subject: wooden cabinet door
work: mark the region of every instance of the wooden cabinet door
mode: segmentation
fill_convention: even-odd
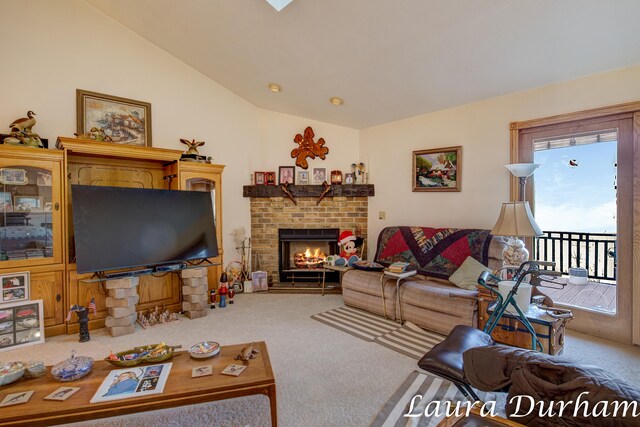
[[[223,250],[222,204],[222,171],[225,166],[219,165],[196,164],[183,166],[181,163],[180,168],[180,189],[190,191],[201,191],[210,193],[214,210],[214,225],[216,234],[219,256],[208,260],[215,265],[208,268],[208,277],[209,289],[217,289],[219,283],[219,279],[224,267],[223,262]]]
[[[34,300],[43,299],[44,321],[45,327],[64,324],[63,292],[64,284],[64,274],[62,269],[58,271],[31,273],[30,278],[30,299]]]

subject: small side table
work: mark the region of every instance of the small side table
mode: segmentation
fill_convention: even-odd
[[[404,322],[403,318],[403,314],[402,305],[400,297],[400,286],[401,282],[405,279],[417,275],[417,270],[412,270],[401,273],[395,273],[384,269],[381,279],[382,286],[383,304],[385,316],[386,318],[386,306],[384,296],[384,277],[390,277],[396,279],[396,303],[398,307],[400,323],[402,324]]]
[[[342,285],[342,277],[345,272],[351,270],[352,268],[353,267],[345,266],[337,266],[325,264],[323,264],[322,284],[322,288],[321,295],[324,296],[325,290],[325,281],[326,271],[329,270],[334,271],[338,271],[339,273],[339,277],[340,285]]]

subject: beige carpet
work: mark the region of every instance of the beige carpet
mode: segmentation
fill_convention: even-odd
[[[92,341],[78,344],[77,335],[52,337],[45,344],[0,353],[0,360],[41,360],[50,365],[68,357],[71,349],[76,349],[79,354],[101,359],[111,351],[120,351],[142,343],[152,343],[162,339],[169,344],[188,346],[200,340],[216,340],[222,345],[262,340],[267,342],[276,378],[278,402],[278,419],[281,426],[367,426],[416,366],[415,360],[375,343],[367,342],[311,319],[311,315],[342,306],[342,297],[338,295],[313,295],[250,294],[238,296],[234,305],[224,309],[216,309],[203,319],[181,321],[146,330],[140,329],[133,335],[111,339],[104,329],[91,332]],[[158,411],[95,423],[90,425],[127,425],[132,426],[165,425],[170,426],[205,425],[228,426],[261,426],[269,424],[264,400],[259,397],[251,401],[236,399],[215,405],[200,405],[189,407],[178,416],[174,410]],[[584,335],[572,334],[567,339],[567,355],[585,363],[600,365],[640,386],[640,350],[636,347],[618,345],[604,340],[593,340]],[[0,388],[0,398],[5,393]]]

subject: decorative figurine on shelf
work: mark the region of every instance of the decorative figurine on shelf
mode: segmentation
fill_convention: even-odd
[[[350,167],[351,172],[353,181],[351,184],[356,184],[357,182],[357,170],[358,166],[356,163],[352,163]]]
[[[219,307],[221,308],[225,308],[227,304],[226,303],[226,299],[229,292],[227,281],[227,275],[224,271],[221,275],[220,280],[220,284],[218,289],[218,293],[220,297]]]
[[[75,304],[71,306],[66,319],[67,322],[71,320],[72,313],[74,312],[78,315],[79,331],[79,342],[85,342],[90,341],[90,337],[88,325],[89,319],[88,320],[89,310],[94,310],[94,316],[97,315],[97,311],[95,303],[95,299],[93,296],[87,308],[79,305]]]
[[[88,139],[100,142],[113,142],[112,138],[106,134],[105,130],[101,127],[92,127],[88,133],[84,134],[74,133],[75,136],[80,139]]]
[[[202,146],[206,143],[203,141],[196,142],[195,138],[191,141],[185,139],[180,139],[180,142],[188,146],[188,150],[183,153],[180,159],[184,161],[189,161],[203,163],[211,163],[211,157],[201,156],[196,148]]]
[[[350,230],[344,230],[339,237],[338,244],[341,248],[340,257],[335,260],[335,266],[352,266],[361,259],[357,255],[358,248],[362,243],[362,239],[356,237]]]
[[[31,130],[36,123],[35,114],[32,110],[27,112],[27,117],[18,119],[11,123],[9,127],[11,129],[11,133],[2,141],[6,144],[19,145],[24,145],[39,148],[45,148],[39,135]]]
[[[358,175],[357,181],[358,181],[362,184],[366,184],[368,180],[368,175],[366,172],[366,167],[364,163],[360,162],[357,166],[357,177]]]
[[[215,289],[211,289],[210,292],[209,298],[210,302],[210,307],[211,309],[215,309],[216,297],[216,293]]]

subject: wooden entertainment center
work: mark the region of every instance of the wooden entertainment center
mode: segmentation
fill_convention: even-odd
[[[46,336],[79,332],[76,316],[67,324],[65,318],[68,308],[74,304],[85,306],[95,296],[98,316],[90,315],[90,329],[103,328],[107,314],[106,295],[102,282],[89,280],[93,274],[77,274],[75,266],[71,189],[73,184],[179,190],[206,191],[211,193],[214,206],[215,225],[220,256],[209,260],[215,265],[208,269],[209,288],[217,288],[222,266],[223,249],[222,238],[222,200],[221,196],[223,165],[219,165],[180,161],[182,150],[123,145],[63,137],[58,137],[56,150],[7,145],[0,145],[0,170],[24,171],[24,182],[0,183],[0,195],[11,200],[13,205],[0,208],[0,274],[30,271],[30,300],[43,299]],[[141,312],[157,307],[179,311],[181,307],[180,283],[176,275],[169,274],[162,277],[141,276],[138,288],[140,299],[136,309]],[[40,205],[26,208],[16,202],[22,200]]]

